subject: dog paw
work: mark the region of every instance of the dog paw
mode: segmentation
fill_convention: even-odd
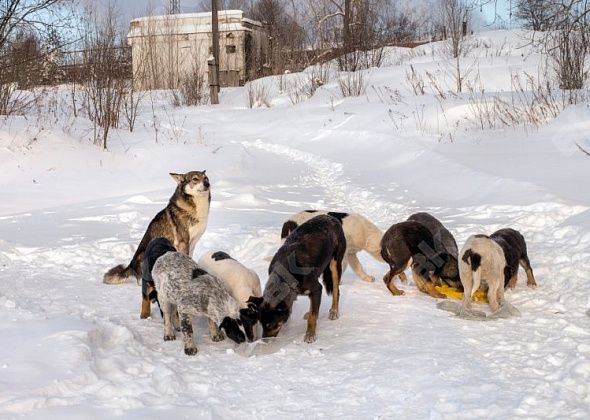
[[[536,289],[537,288],[537,284],[535,283],[527,283],[527,286],[532,289]]]
[[[226,337],[222,334],[220,333],[211,336],[211,340],[214,342],[219,342],[224,340],[225,338]]]
[[[184,349],[184,353],[188,356],[193,356],[197,354],[198,350],[196,347],[185,347]]]
[[[331,320],[337,320],[339,318],[339,314],[338,311],[334,310],[331,309],[329,312],[329,317],[327,317]]]
[[[304,339],[305,342],[308,343],[314,343],[316,340],[316,333],[306,332]]]
[[[164,335],[164,341],[172,341],[176,339],[175,335]]]
[[[304,320],[307,320],[309,317],[309,312],[306,312],[303,317]]]
[[[362,277],[362,280],[369,283],[373,283],[375,280],[376,279],[372,276],[364,276],[366,277]]]
[[[398,290],[393,290],[389,289],[392,295],[396,296],[400,296],[405,295],[405,292],[402,290],[396,289]]]

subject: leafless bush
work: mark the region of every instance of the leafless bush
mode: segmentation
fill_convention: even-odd
[[[0,75],[0,115],[26,115],[32,108],[33,110],[40,97],[42,92],[37,92],[33,90],[19,90],[16,83],[2,82],[2,78]]]
[[[287,87],[288,96],[290,101],[293,106],[309,98],[309,90],[308,86],[309,80],[303,77],[297,77],[288,82]]]
[[[417,95],[425,95],[425,83],[423,78],[415,69],[413,65],[410,65],[410,71],[406,70],[406,79],[414,94]]]
[[[554,34],[557,45],[552,51],[551,55],[554,61],[554,65],[561,88],[569,90],[582,89],[587,78],[587,74],[585,70],[585,61],[589,40],[583,30],[560,29]]]
[[[402,100],[402,96],[398,89],[393,89],[388,86],[377,86],[371,85],[371,87],[379,99],[381,103],[389,105],[394,105],[400,103]]]
[[[308,77],[309,83],[309,96],[313,96],[318,87],[325,85],[331,81],[331,69],[329,64],[318,64],[308,69],[306,73]]]
[[[271,104],[268,87],[262,82],[258,82],[252,81],[247,84],[248,100],[248,104],[249,108],[270,107]]]
[[[126,80],[125,83],[122,102],[123,114],[127,123],[127,127],[131,133],[133,132],[135,125],[136,120],[138,113],[138,108],[141,101],[144,96],[144,93],[136,90],[134,84],[132,80]]]
[[[429,81],[429,85],[435,95],[436,96],[437,96],[441,99],[446,99],[447,96],[445,92],[438,79],[433,73],[426,71],[426,75]]]
[[[475,85],[470,87],[469,105],[471,113],[471,118],[482,130],[488,128],[492,129],[504,127],[529,126],[536,128],[559,115],[568,102],[569,94],[553,87],[545,73],[537,79],[530,74],[524,73],[524,75],[512,74],[512,92],[509,98],[500,94],[488,95],[477,76]]]
[[[590,0],[565,0],[546,5],[551,19],[542,21],[547,30],[539,40],[552,60],[554,70],[561,89],[568,90],[578,90],[583,88],[588,75],[585,67],[585,63],[590,47]]]
[[[367,86],[368,82],[365,77],[365,73],[362,71],[357,71],[353,72],[343,72],[338,79],[338,85],[340,89],[341,93],[343,97],[359,96],[365,93]]]
[[[178,83],[178,89],[172,89],[173,105],[176,106],[193,106],[205,104],[209,102],[209,88],[206,84],[205,77],[198,64],[195,64],[190,73],[182,77]]]
[[[304,72],[291,79],[286,85],[288,95],[291,103],[294,105],[308,99],[313,96],[318,88],[330,82],[332,77],[330,66],[327,64],[319,64],[309,68]]]
[[[357,50],[341,54],[337,58],[338,68],[342,71],[351,71],[364,70],[373,67],[380,67],[382,64],[384,56],[384,47],[377,47],[377,48],[366,50]]]

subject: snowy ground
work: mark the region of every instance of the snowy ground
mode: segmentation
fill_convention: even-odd
[[[271,90],[272,108],[247,109],[245,88],[223,90],[222,106],[172,109],[162,101],[155,122],[148,103],[144,103],[135,132],[115,131],[108,153],[88,144],[88,123],[81,118],[66,124],[31,118],[12,118],[0,124],[0,416],[8,418],[197,418],[587,418],[590,411],[590,266],[590,160],[574,144],[590,148],[590,109],[584,104],[571,107],[539,129],[478,130],[466,118],[469,112],[464,95],[440,102],[431,94],[416,97],[409,90],[404,73],[410,64],[442,74],[439,57],[430,45],[414,51],[391,50],[387,65],[367,72],[370,82],[366,95],[342,100],[335,81],[324,86],[310,99],[293,106],[285,93],[278,92],[278,77],[263,80]],[[167,172],[207,169],[212,183],[213,200],[209,225],[195,252],[195,259],[207,250],[225,250],[266,278],[267,261],[279,244],[280,226],[288,215],[309,207],[361,212],[384,229],[417,211],[428,211],[442,219],[461,244],[472,233],[488,233],[508,225],[524,233],[539,287],[532,291],[525,286],[524,275],[507,297],[521,312],[523,317],[484,323],[461,320],[435,308],[436,300],[418,292],[413,282],[402,287],[407,295],[393,298],[380,280],[387,267],[362,254],[361,261],[378,280],[373,284],[363,283],[348,270],[343,277],[340,320],[327,320],[329,300],[324,297],[316,344],[303,344],[307,300],[301,298],[275,344],[252,357],[243,357],[231,342],[211,343],[203,321],[197,327],[198,356],[189,359],[181,350],[181,342],[163,342],[162,322],[155,310],[153,319],[139,320],[140,290],[135,283],[110,287],[100,282],[106,269],[129,260],[151,217],[164,206],[175,186]],[[535,70],[542,58],[518,48],[519,34],[499,32],[482,35],[472,57],[479,55],[482,79],[488,90],[509,91],[511,71]],[[160,129],[156,143],[153,125]]]

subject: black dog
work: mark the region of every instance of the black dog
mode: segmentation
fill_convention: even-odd
[[[445,298],[446,296],[435,289],[436,278],[440,275],[444,266],[444,261],[436,250],[433,236],[429,229],[421,223],[414,221],[405,221],[391,226],[385,233],[381,241],[381,257],[390,265],[390,271],[386,273],[383,279],[387,287],[393,295],[404,295],[403,291],[398,289],[393,282],[394,277],[403,273],[412,260],[412,268],[413,278],[419,290],[437,298]]]
[[[169,240],[163,237],[159,237],[149,242],[144,255],[144,261],[142,271],[142,303],[141,318],[147,318],[150,314],[150,302],[157,302],[160,308],[154,281],[152,277],[152,269],[158,258],[167,253],[168,252],[176,252],[176,249]],[[160,309],[160,314],[163,315],[161,308]]]
[[[527,253],[526,243],[524,237],[516,230],[509,228],[504,228],[493,233],[490,238],[500,245],[504,253],[506,261],[506,266],[504,271],[505,279],[505,288],[514,288],[518,278],[518,272],[519,262],[525,271],[527,276],[527,286],[533,288],[537,286]]]
[[[339,317],[339,285],[342,272],[342,262],[346,248],[346,242],[341,222],[332,216],[321,215],[302,224],[291,233],[272,259],[269,269],[269,278],[266,284],[262,299],[253,297],[260,306],[260,317],[264,337],[275,337],[290,315],[293,303],[299,295],[308,295],[310,300],[310,310],[307,316],[307,329],[304,340],[309,343],[315,342],[317,320],[321,301],[322,287],[318,280],[321,274],[327,293],[333,296],[329,319],[334,320]]]
[[[459,276],[458,259],[458,246],[453,236],[438,219],[428,213],[420,212],[412,215],[407,219],[410,221],[415,221],[420,223],[427,227],[433,236],[435,250],[444,262],[439,274],[441,279],[451,286],[461,290],[464,290]]]

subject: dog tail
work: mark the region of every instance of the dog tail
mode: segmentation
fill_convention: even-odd
[[[126,283],[129,277],[131,277],[133,273],[132,274],[131,264],[126,267],[123,265],[119,265],[112,268],[104,274],[103,279],[103,283],[113,285]]]
[[[334,284],[332,276],[332,272],[329,265],[328,265],[324,271],[323,274],[323,282],[325,286],[327,294],[331,295],[333,291]]]
[[[481,283],[481,260],[482,258],[480,254],[474,252],[469,248],[465,253],[463,257],[463,261],[468,263],[471,267],[473,274],[473,287],[471,293],[472,297],[479,288]]]

